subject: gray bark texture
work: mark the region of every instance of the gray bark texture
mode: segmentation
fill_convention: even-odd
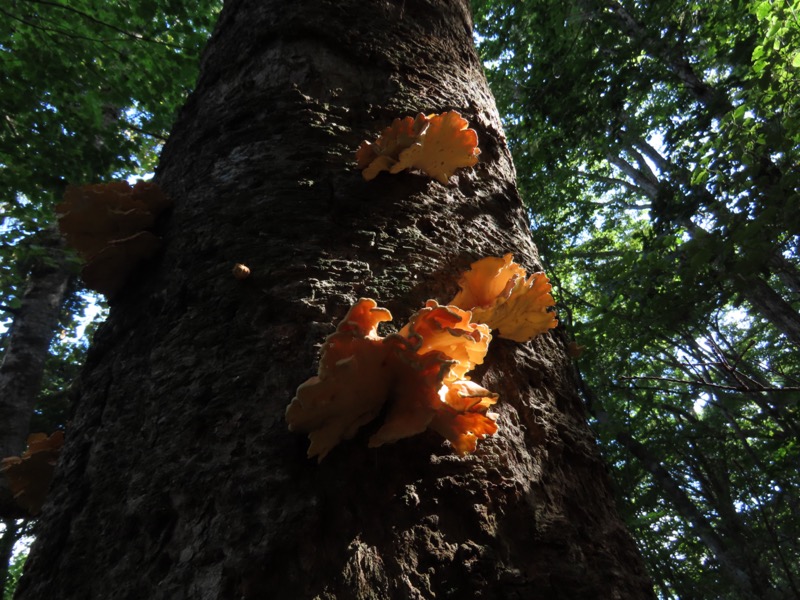
[[[42,255],[33,260],[21,300],[8,333],[8,340],[0,367],[0,458],[19,455],[25,450],[33,410],[40,390],[50,343],[54,335],[72,274],[68,264],[68,257],[58,232],[54,229],[41,232],[38,242],[44,249]],[[27,516],[14,502],[5,477],[0,475],[0,516],[6,518]]]
[[[336,447],[321,464],[306,459],[307,437],[289,432],[283,414],[298,385],[316,372],[320,344],[359,297],[371,297],[392,311],[398,327],[430,297],[446,303],[456,292],[459,274],[478,258],[510,252],[531,271],[540,267],[495,107],[471,41],[471,21],[467,1],[233,0],[226,5],[203,60],[201,76],[163,153],[157,179],[176,203],[161,225],[165,251],[122,290],[93,344],[77,394],[77,409],[18,598],[384,599],[388,598],[585,599],[652,598],[652,589],[632,540],[620,521],[559,334],[543,335],[527,345],[496,339],[474,379],[499,394],[499,433],[465,458],[455,454],[431,432],[372,450],[365,443],[378,422]],[[458,109],[478,132],[482,153],[477,167],[460,171],[448,185],[408,172],[364,182],[355,167],[354,152],[363,138],[373,139],[395,117]],[[241,282],[230,274],[235,262],[248,264],[253,276]]]

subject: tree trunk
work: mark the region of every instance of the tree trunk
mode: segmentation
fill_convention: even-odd
[[[0,599],[4,599],[6,595],[6,589],[9,582],[9,569],[13,554],[13,548],[19,538],[19,526],[16,519],[10,518],[3,518],[2,523],[4,528],[0,541]]]
[[[63,244],[57,231],[53,229],[42,232],[39,242],[44,248],[43,254],[35,258],[27,279],[26,287],[8,333],[8,342],[0,368],[0,458],[19,455],[24,451],[35,402],[40,390],[50,343],[53,337],[71,277]],[[13,501],[5,477],[0,477],[0,517],[24,517]]]
[[[618,515],[559,337],[550,333],[527,345],[496,339],[475,379],[500,394],[500,434],[481,443],[476,454],[459,458],[431,432],[372,450],[365,443],[375,424],[335,448],[321,464],[306,459],[307,438],[288,432],[283,413],[297,386],[316,371],[319,346],[357,297],[374,297],[401,323],[430,297],[446,303],[454,294],[459,273],[477,258],[511,252],[530,269],[539,266],[495,107],[472,44],[467,0],[413,0],[379,3],[356,0],[233,0],[226,5],[203,61],[201,77],[163,153],[157,178],[176,203],[162,231],[165,248],[158,261],[141,271],[113,303],[109,320],[98,332],[81,381],[77,410],[18,598],[556,598],[653,598],[652,589],[636,550]],[[478,131],[482,161],[444,185],[417,174],[382,175],[367,183],[354,168],[355,147],[399,117],[458,108]],[[229,273],[234,262],[247,263],[254,275],[240,282]]]

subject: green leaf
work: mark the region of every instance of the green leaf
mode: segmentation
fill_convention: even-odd
[[[772,9],[771,4],[768,0],[764,0],[757,5],[756,10],[756,16],[759,21],[765,19]]]
[[[710,175],[708,171],[704,169],[697,169],[692,173],[691,183],[694,185],[704,185],[708,180]]]
[[[796,392],[781,389],[798,383],[790,375],[800,372],[800,355],[748,298],[756,272],[780,297],[793,298],[783,281],[771,273],[770,257],[784,256],[792,273],[800,266],[796,241],[800,120],[793,108],[800,93],[797,75],[800,30],[793,1],[658,0],[622,3],[633,19],[626,20],[582,2],[579,10],[557,0],[480,0],[481,57],[498,66],[487,69],[517,167],[519,187],[534,213],[534,235],[559,283],[565,324],[575,336],[595,342],[580,360],[583,377],[603,403],[610,424],[597,426],[603,453],[614,466],[628,520],[658,586],[676,597],[733,598],[740,594],[732,583],[707,568],[708,549],[650,476],[619,444],[616,432],[627,431],[656,455],[715,528],[727,525],[720,507],[747,526],[759,551],[744,550],[748,563],[772,575],[784,549],[774,543],[752,506],[760,506],[796,539],[800,533],[787,503],[796,502],[800,476],[788,457],[790,440],[783,423],[798,428]],[[789,409],[765,410],[760,394],[733,392],[736,377],[719,369],[721,362],[743,375],[768,382]],[[703,98],[663,67],[689,63],[700,78],[715,90],[714,99]],[[785,479],[786,501],[776,501],[774,480]],[[717,507],[714,491],[703,488],[705,479],[727,499]],[[626,168],[609,166],[608,156],[628,158]],[[716,387],[680,383],[707,377]],[[786,577],[777,573],[774,585],[792,589]],[[658,169],[648,163],[657,152]],[[664,39],[682,40],[662,46]]]

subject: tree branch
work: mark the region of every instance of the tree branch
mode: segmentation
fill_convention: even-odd
[[[19,312],[19,308],[17,308],[2,304],[0,304],[0,309],[4,312],[9,313],[13,315],[17,315]]]
[[[711,553],[718,561],[724,572],[741,586],[745,598],[756,598],[751,592],[753,587],[745,565],[729,547],[713,525],[700,510],[678,481],[662,462],[661,457],[651,452],[647,446],[633,437],[629,430],[612,423],[600,400],[584,381],[577,365],[574,370],[579,390],[584,398],[590,413],[594,415],[600,425],[609,429],[617,442],[639,461],[642,466],[651,476],[680,516],[692,524],[698,536],[705,544]]]
[[[661,172],[668,172],[671,168],[671,163],[665,158],[652,146],[645,141],[640,139],[633,143],[633,145],[652,161]]]
[[[53,7],[68,11],[78,15],[102,27],[108,28],[134,40],[157,44],[177,49],[190,50],[181,45],[149,38],[145,36],[127,31],[110,23],[101,20],[85,12],[70,6],[44,0],[26,0],[30,3]]]
[[[659,180],[641,153],[637,151],[633,145],[632,145],[625,149],[633,156],[639,168],[639,172],[649,180],[652,184],[658,186]]]
[[[615,166],[626,175],[631,178],[634,182],[651,201],[656,199],[658,192],[658,186],[653,184],[646,175],[638,170],[620,157],[614,155],[609,151],[605,157],[611,164]]]
[[[619,379],[624,381],[645,380],[649,380],[683,384],[692,386],[705,387],[745,393],[781,392],[800,391],[800,387],[767,387],[761,386],[757,389],[753,389],[745,387],[723,385],[705,381],[692,381],[666,377],[650,376],[636,376],[628,377],[626,376]]]
[[[125,127],[143,135],[156,139],[162,142],[166,142],[168,137],[155,133],[144,130],[126,120],[124,121]]]
[[[715,117],[719,117],[729,112],[732,108],[730,101],[724,93],[714,88],[703,80],[694,70],[691,64],[683,54],[657,36],[651,35],[642,24],[638,22],[618,0],[611,0],[604,4],[615,18],[622,32],[637,42],[642,48],[659,61],[685,85],[687,90]]]
[[[593,173],[581,172],[580,175],[584,178],[614,185],[618,185],[626,188],[627,190],[636,194],[645,194],[645,191],[640,188],[629,181],[618,178],[605,176]]]

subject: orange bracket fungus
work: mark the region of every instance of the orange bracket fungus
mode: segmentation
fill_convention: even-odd
[[[441,114],[419,115],[415,118],[395,119],[391,126],[387,127],[375,142],[363,141],[356,152],[356,160],[365,180],[371,181],[383,170],[395,174],[405,169],[417,169],[446,185],[457,168],[474,166],[478,161],[477,132],[468,128],[468,123],[457,111],[449,111]]]
[[[64,435],[62,431],[57,431],[48,437],[45,433],[33,433],[28,438],[28,449],[20,456],[3,458],[0,462],[0,471],[4,472],[15,501],[21,507],[30,515],[36,515],[41,511],[64,440]]]
[[[526,279],[526,271],[514,262],[511,253],[501,257],[488,257],[472,263],[470,270],[463,274],[459,282],[461,290],[452,300],[451,304],[471,311],[474,321],[487,324],[493,330],[498,330],[498,336],[520,342],[525,342],[557,326],[557,320],[554,312],[549,310],[555,303],[550,292],[552,287],[545,273],[535,273]]]
[[[401,332],[382,338],[377,333],[378,323],[391,320],[390,311],[378,307],[373,299],[361,299],[350,310],[335,332],[328,337],[323,345],[318,374],[299,386],[295,397],[286,409],[286,417],[290,430],[308,433],[311,441],[307,456],[321,459],[341,440],[352,438],[360,427],[376,418],[388,400],[389,406],[384,425],[371,437],[369,445],[373,447],[414,435],[433,425],[462,453],[474,451],[478,438],[496,431],[496,426],[485,410],[498,396],[464,379],[467,372],[483,361],[491,337],[488,327],[470,322],[469,313],[454,307],[440,306],[431,300]],[[464,389],[473,400],[465,401]],[[459,421],[461,415],[471,415]]]
[[[77,251],[85,263],[81,274],[88,287],[111,297],[122,287],[128,275],[139,262],[154,256],[160,245],[160,239],[149,230],[154,226],[156,216],[172,203],[155,183],[139,181],[133,188],[127,182],[119,181],[109,183],[67,187],[63,202],[56,206],[60,231],[68,244]]]
[[[488,326],[470,322],[470,313],[453,306],[442,306],[430,299],[425,307],[412,316],[408,324],[396,334],[388,336],[384,342],[393,348],[389,361],[396,379],[391,402],[384,425],[369,439],[371,448],[420,433],[429,427],[436,415],[444,410],[459,411],[458,405],[448,403],[456,397],[449,393],[451,389],[468,380],[467,373],[483,362],[491,337]],[[498,397],[486,389],[485,396]],[[458,433],[467,436],[472,432],[465,430]],[[480,415],[487,420],[492,420],[484,415]]]
[[[392,319],[389,311],[378,307],[372,299],[361,299],[348,313],[335,332],[328,337],[323,345],[318,374],[299,386],[296,396],[286,410],[286,417],[290,430],[309,433],[310,444],[308,457],[318,456],[321,461],[340,440],[352,438],[360,427],[376,417],[386,399],[391,381],[386,358],[389,348],[383,345],[377,331],[378,323]]]
[[[470,381],[457,381],[447,386],[441,409],[433,417],[430,427],[449,441],[455,450],[461,454],[470,453],[475,451],[478,439],[495,434],[498,428],[494,418],[489,418],[488,408],[496,403],[498,395]]]
[[[460,279],[461,290],[448,306],[429,300],[398,333],[382,337],[376,333],[379,323],[391,320],[391,314],[371,299],[359,299],[323,345],[318,374],[300,385],[285,414],[290,430],[308,433],[310,441],[308,456],[322,460],[340,441],[352,438],[360,427],[375,419],[386,408],[384,421],[369,441],[369,447],[378,447],[431,429],[449,441],[452,448],[461,455],[476,451],[478,440],[497,433],[496,415],[487,412],[497,401],[498,395],[471,381],[467,373],[483,362],[492,338],[491,329],[499,330],[499,336],[525,342],[557,325],[548,280],[541,272],[529,276],[508,254],[501,258],[491,257],[475,262]]]

